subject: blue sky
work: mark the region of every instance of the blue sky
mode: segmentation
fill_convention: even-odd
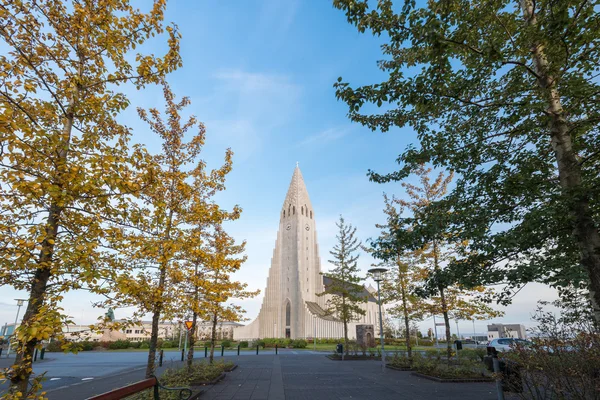
[[[382,222],[382,192],[403,196],[400,184],[379,185],[369,182],[366,175],[368,169],[384,172],[396,169],[395,159],[406,145],[417,139],[410,129],[376,133],[348,121],[345,104],[336,101],[333,85],[339,75],[354,85],[376,82],[385,78],[375,63],[381,56],[379,45],[382,39],[359,33],[347,23],[342,12],[333,8],[331,1],[301,0],[222,1],[176,0],[169,3],[166,19],[178,24],[182,37],[183,67],[169,76],[168,80],[177,96],[189,96],[193,104],[187,109],[206,124],[207,140],[203,157],[212,168],[219,166],[226,148],[231,146],[234,152],[234,168],[228,179],[228,190],[218,199],[226,208],[238,203],[244,210],[241,220],[229,226],[229,231],[240,240],[246,239],[248,260],[238,275],[239,280],[248,282],[252,289],[264,289],[278,225],[279,214],[295,165],[299,162],[314,208],[323,268],[327,268],[328,252],[335,240],[335,222],[340,214],[357,227],[360,238],[364,240],[377,234],[375,223]],[[133,128],[135,142],[144,142],[152,153],[160,150],[159,143],[137,118],[135,107],[163,107],[161,88],[150,87],[140,92],[128,91],[132,106],[121,116],[122,122]],[[553,297],[553,290],[532,284],[518,295],[503,321],[529,324],[529,314],[534,310],[536,301]],[[85,293],[67,294],[63,306],[79,322],[91,324],[102,311],[91,308],[92,297]],[[8,288],[0,288],[0,323],[13,322],[16,309],[12,300],[19,294]],[[243,303],[252,319],[257,315],[262,300],[261,296]],[[164,47],[164,37],[145,45],[143,50],[159,53]],[[360,265],[365,272],[371,261],[363,255]],[[485,321],[475,324],[478,331],[485,331]],[[461,332],[471,329],[470,323],[461,324]],[[117,319],[128,310],[116,310]],[[423,330],[433,324],[429,321],[422,324]]]

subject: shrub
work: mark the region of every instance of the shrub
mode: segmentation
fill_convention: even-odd
[[[94,342],[87,341],[83,341],[79,343],[79,346],[78,346],[81,351],[93,351],[96,345]]]
[[[430,347],[434,345],[434,341],[432,340],[425,339],[421,339],[420,341],[419,339],[419,346]]]
[[[162,347],[163,349],[170,348],[175,348],[179,346],[179,345],[178,341],[172,340],[166,340],[162,342]]]
[[[404,354],[400,355],[397,352],[389,362],[390,365],[395,367],[402,368],[408,368],[412,366],[410,361],[406,354]]]
[[[257,346],[264,348],[266,347],[266,344],[264,340],[259,340],[255,342],[255,345],[259,345]]]
[[[135,341],[134,342],[130,342],[130,346],[135,349],[139,349],[142,343],[143,342]]]
[[[129,340],[118,340],[111,343],[110,342],[109,349],[113,350],[120,349],[126,349],[130,347],[131,343]]]
[[[293,340],[291,344],[293,348],[306,348],[307,346],[307,341],[303,339],[296,339],[298,340]]]
[[[483,362],[484,358],[485,357],[487,353],[486,349],[482,347],[482,348],[469,349],[465,349],[458,351],[458,354],[461,359],[467,359],[469,360]]]
[[[414,360],[413,367],[419,372],[431,376],[444,379],[453,379],[460,378],[464,379],[477,378],[485,377],[485,368],[481,362],[465,361],[458,365],[448,365],[445,361],[443,363],[436,359],[426,358],[419,358]]]
[[[54,340],[52,341],[46,345],[46,351],[49,352],[62,352],[63,350],[61,346],[62,346],[62,342],[58,340]]]
[[[249,346],[249,345],[248,341],[242,341],[238,343],[241,348],[248,348]]]
[[[225,348],[230,348],[232,346],[231,341],[227,340],[222,340],[221,342],[221,346]]]
[[[144,349],[149,349],[150,345],[148,341],[144,341],[140,344],[139,348]]]

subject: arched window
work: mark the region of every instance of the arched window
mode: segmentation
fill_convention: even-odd
[[[304,215],[304,208],[302,205],[301,210],[301,214]]]
[[[286,326],[290,326],[291,322],[291,305],[289,301],[288,301],[286,305],[286,315],[285,319],[286,323],[285,324]]]
[[[295,216],[295,206],[293,206],[293,213]]]
[[[285,219],[285,210],[283,210],[283,216]]]
[[[291,205],[289,205],[288,208],[288,215],[291,215]]]
[[[310,218],[312,219],[313,218],[313,214],[311,210],[310,212]]]

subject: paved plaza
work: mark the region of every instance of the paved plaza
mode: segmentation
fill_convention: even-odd
[[[382,374],[380,361],[333,361],[325,357],[325,353],[317,353],[310,351],[296,351],[284,349],[278,355],[247,352],[240,356],[228,355],[224,358],[238,363],[238,368],[228,374],[224,380],[212,386],[206,387],[201,399],[214,400],[235,400],[284,399],[289,400],[384,399],[432,399],[491,400],[496,399],[494,383],[473,383],[463,384],[439,383],[413,376],[410,372],[387,370]],[[49,371],[45,374],[49,379],[44,385],[50,400],[69,399],[83,399],[143,379],[145,370],[144,363],[147,352],[90,352],[77,355],[51,353],[45,362],[36,364],[36,372]],[[165,358],[165,366],[156,373],[160,374],[166,367],[182,365],[175,352],[168,352]],[[196,354],[203,359],[203,351]]]
[[[299,355],[287,354],[278,356],[264,356],[240,358],[238,368],[229,374],[225,380],[209,388],[202,398],[209,400],[258,400],[262,399],[311,400],[364,399],[391,400],[408,399],[412,400],[429,399],[493,400],[497,398],[494,384],[488,383],[453,384],[436,382],[412,376],[410,372],[403,372],[391,370],[381,371],[381,363],[376,361],[332,361],[321,355]]]

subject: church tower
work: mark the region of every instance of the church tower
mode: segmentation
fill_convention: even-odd
[[[280,211],[279,226],[263,301],[258,318],[247,326],[237,327],[234,331],[234,339],[279,338],[289,338],[293,339],[317,336],[338,338],[343,336],[341,322],[325,312],[326,297],[316,296],[324,291],[324,278],[321,274],[321,270],[316,228],[316,218],[300,168],[296,166],[284,201]],[[375,299],[370,295],[370,301]]]

